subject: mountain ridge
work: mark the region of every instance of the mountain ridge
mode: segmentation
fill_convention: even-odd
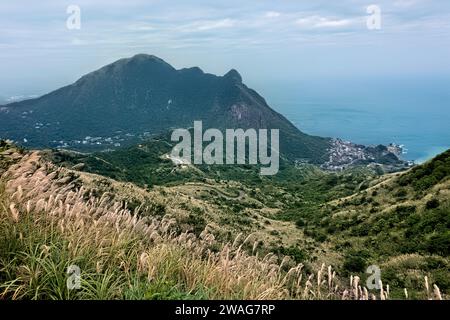
[[[282,147],[289,158],[304,157],[316,162],[325,160],[330,139],[306,135],[300,131],[282,115],[270,108],[264,98],[242,82],[242,76],[234,68],[222,76],[206,73],[198,67],[177,69],[154,55],[139,54],[129,58],[121,59],[83,76],[72,84],[53,91],[38,98],[5,105],[1,107],[0,136],[23,142],[28,147],[67,147],[77,150],[85,150],[89,144],[93,150],[127,144],[127,140],[137,142],[130,137],[148,134],[160,133],[171,128],[187,127],[192,125],[194,120],[202,120],[205,126],[221,129],[231,128],[280,129]],[[99,141],[83,143],[85,137],[102,137],[110,141]]]
[[[11,139],[29,148],[63,148],[86,152],[111,150],[139,143],[155,135],[167,132],[172,129],[192,127],[194,121],[202,120],[205,128],[217,128],[222,131],[229,128],[256,129],[280,129],[280,154],[291,161],[299,159],[314,164],[323,164],[329,162],[333,152],[334,145],[331,138],[312,136],[301,131],[281,114],[272,109],[259,93],[245,85],[239,71],[232,69],[222,76],[206,73],[198,67],[176,69],[161,58],[146,54],[138,54],[130,58],[124,58],[100,68],[83,76],[75,82],[37,98],[22,101],[0,106],[0,137]],[[375,162],[385,160],[368,148],[362,151],[362,158]],[[394,155],[396,161],[403,162]]]

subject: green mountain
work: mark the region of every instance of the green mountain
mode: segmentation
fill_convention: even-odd
[[[0,107],[0,137],[12,139],[28,147],[62,147],[83,151],[112,149],[125,145],[129,145],[152,135],[167,131],[174,128],[184,128],[193,126],[194,120],[202,120],[204,128],[280,129],[280,151],[287,157],[307,159],[314,163],[322,163],[328,159],[328,149],[330,145],[330,139],[312,136],[302,133],[284,117],[270,108],[262,97],[243,83],[240,75],[235,69],[222,76],[205,73],[197,67],[177,70],[161,59],[150,55],[139,54],[131,58],[122,59],[84,76],[74,83],[38,98],[10,104]]]

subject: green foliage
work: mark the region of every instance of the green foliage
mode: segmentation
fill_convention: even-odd
[[[405,198],[408,194],[407,190],[403,189],[399,189],[395,194],[396,197],[399,198]]]
[[[292,258],[293,258],[296,263],[301,263],[307,261],[308,257],[308,256],[307,252],[296,246],[285,247],[281,246],[273,250],[278,254],[280,254],[284,256],[288,256]]]
[[[5,140],[1,139],[0,140],[0,151],[3,151],[8,145],[8,144]]]
[[[441,233],[437,234],[433,234],[429,236],[421,246],[424,250],[430,253],[434,254],[438,254],[444,256],[449,256],[450,254],[450,230],[446,230]]]
[[[300,228],[304,227],[306,224],[305,220],[301,218],[296,221],[296,226]]]
[[[405,222],[406,226],[405,235],[405,240],[403,246],[403,250],[406,252],[414,252],[418,250],[429,253],[436,253],[446,256],[450,254],[450,207],[448,203],[440,208],[428,210],[423,213],[416,213],[408,217]]]
[[[434,209],[439,207],[440,203],[438,199],[432,199],[428,201],[427,200],[426,206],[425,204],[426,209],[431,210],[429,209]]]
[[[399,185],[404,186],[411,185],[418,191],[423,191],[428,189],[447,178],[450,176],[450,150],[449,150],[439,155],[432,160],[420,166],[414,167],[409,173],[399,176],[398,181]]]
[[[204,217],[199,214],[193,213],[191,213],[186,220],[182,221],[192,227],[192,232],[196,235],[198,236],[205,228],[207,224],[206,219],[205,221]]]
[[[349,250],[346,254],[344,258],[344,262],[342,266],[343,269],[346,274],[364,273],[367,266],[367,260],[370,256],[368,251],[365,250],[361,251],[353,250]]]
[[[361,273],[365,271],[366,265],[366,261],[362,256],[356,255],[347,255],[345,258],[343,265],[343,269],[346,274],[348,274]]]

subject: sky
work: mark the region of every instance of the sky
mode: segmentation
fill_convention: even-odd
[[[351,0],[332,1],[326,0],[279,0],[275,1],[257,0],[200,0],[196,1],[186,0],[69,0],[19,0],[11,1],[1,0],[0,5],[0,96],[42,94],[73,82],[83,75],[115,60],[141,53],[157,55],[177,68],[199,66],[206,72],[223,75],[232,68],[237,69],[250,86],[263,89],[268,88],[274,83],[293,83],[317,79],[326,79],[331,82],[342,79],[445,76],[450,75],[450,0],[381,0],[377,1]],[[367,12],[369,5],[375,5],[380,9],[381,29],[369,29],[366,22],[375,11]],[[67,28],[67,21],[72,14],[66,11],[71,4],[80,8],[80,29]]]

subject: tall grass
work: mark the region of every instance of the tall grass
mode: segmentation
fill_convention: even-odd
[[[352,277],[348,285],[342,287],[333,268],[324,266],[314,274],[305,275],[302,264],[285,271],[286,259],[279,262],[276,256],[270,254],[262,257],[246,253],[242,248],[248,240],[238,237],[234,243],[219,244],[207,228],[197,237],[191,233],[179,233],[175,220],[168,216],[159,219],[139,216],[137,212],[131,212],[118,203],[112,202],[108,196],[95,197],[82,187],[78,189],[70,183],[68,171],[42,161],[37,153],[26,154],[21,162],[10,167],[0,181],[0,299],[378,299],[389,299],[389,287],[373,294],[361,285],[358,277]],[[81,271],[81,285],[79,289],[69,290],[67,284],[67,270],[70,265],[77,265]],[[427,287],[427,294],[430,299],[441,298],[440,293]]]

